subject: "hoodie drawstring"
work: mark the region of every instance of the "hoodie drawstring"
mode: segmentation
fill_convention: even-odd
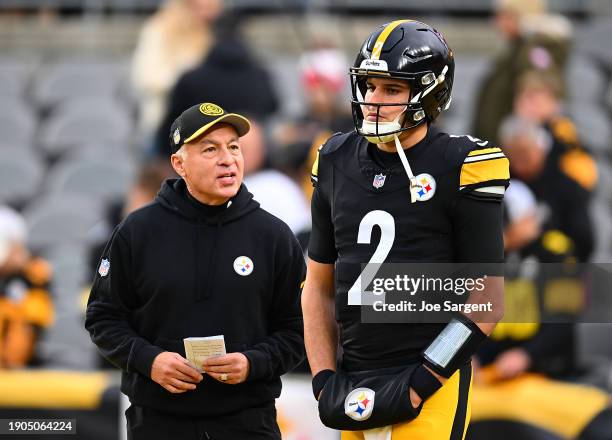
[[[194,243],[195,249],[195,272],[196,300],[197,302],[201,301],[202,297],[202,287],[201,278],[202,280],[201,271],[201,263],[200,252],[202,240],[202,228],[203,226],[200,220],[196,225],[196,239]]]
[[[208,260],[206,268],[206,284],[205,289],[200,289],[200,271],[199,250],[200,246],[199,239],[201,235],[201,230],[202,225],[200,224],[198,228],[198,248],[196,251],[196,262],[198,270],[196,272],[198,287],[198,292],[196,300],[198,302],[208,299],[210,297],[212,288],[215,284],[217,259],[215,257],[217,250],[218,238],[221,233],[222,219],[223,215],[219,215],[216,220],[216,225],[212,240],[212,244],[210,247]]]

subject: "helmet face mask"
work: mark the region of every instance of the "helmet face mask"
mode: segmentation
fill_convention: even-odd
[[[351,102],[354,125],[358,132],[372,142],[381,143],[388,142],[401,133],[416,127],[425,122],[430,123],[449,105],[454,71],[454,60],[452,52],[441,35],[434,29],[424,23],[408,20],[399,20],[382,26],[371,34],[364,43],[350,71],[352,97]],[[407,81],[410,89],[410,98],[404,102],[385,103],[365,102],[367,80],[374,77]],[[376,123],[366,121],[361,106],[377,107],[377,117],[384,106],[398,106],[405,107],[402,120],[398,126],[376,121]]]
[[[394,135],[398,135],[421,124],[425,116],[420,105],[409,102],[414,95],[412,81],[405,77],[387,76],[375,75],[368,72],[362,73],[351,68],[351,83],[352,99],[351,99],[353,122],[358,132],[363,136],[377,138],[373,141],[385,143],[393,140]],[[392,102],[376,102],[366,101],[367,85],[367,80],[371,78],[392,79],[396,79],[408,82],[410,93],[408,100]],[[403,110],[397,114],[394,122],[380,122],[381,110],[385,107],[403,107]],[[363,107],[376,107],[376,122],[368,122],[363,113]]]

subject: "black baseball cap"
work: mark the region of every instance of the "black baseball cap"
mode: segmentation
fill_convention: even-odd
[[[179,150],[183,144],[190,142],[217,124],[222,123],[227,123],[235,128],[240,138],[250,131],[250,123],[248,119],[243,116],[236,113],[228,113],[218,105],[211,103],[201,103],[193,106],[186,110],[173,122],[170,132],[170,146],[173,153]]]

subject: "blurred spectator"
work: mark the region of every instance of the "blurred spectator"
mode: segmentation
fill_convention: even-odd
[[[312,126],[309,134],[310,140],[323,129],[334,132],[353,129],[352,116],[348,113],[346,104],[347,94],[348,78],[346,74],[348,62],[343,52],[333,47],[324,47],[311,50],[302,55],[299,61],[300,77],[306,101],[306,108],[304,113],[298,120],[302,129],[307,129]]]
[[[156,141],[156,152],[158,156],[165,159],[171,155],[168,138],[171,124],[184,109],[201,102],[214,102],[231,112],[245,113],[261,120],[274,113],[278,108],[278,99],[268,71],[255,59],[253,52],[238,34],[237,23],[226,22],[219,24],[220,33],[208,55],[199,66],[183,75],[178,81],[171,93],[167,112],[157,132]]]
[[[516,89],[516,81],[526,70],[537,69],[548,72],[553,71],[563,72],[569,52],[572,29],[568,20],[561,16],[546,14],[546,0],[496,0],[497,10],[495,18],[496,26],[507,44],[505,49],[495,60],[491,69],[483,80],[477,99],[472,131],[477,137],[499,143],[498,130],[502,120],[512,112],[512,104]]]
[[[181,74],[192,68],[204,57],[213,41],[212,25],[222,10],[223,4],[222,0],[167,0],[157,12],[144,24],[133,56],[131,78],[133,86],[139,100],[139,128],[145,136],[153,135],[166,111],[167,96]]]
[[[245,174],[244,183],[263,209],[284,221],[296,235],[310,227],[310,212],[308,204],[300,188],[291,178],[276,169],[263,169],[266,157],[265,140],[261,125],[251,118],[251,130],[241,139],[245,165]]]
[[[512,156],[511,163],[512,175],[516,178],[528,184],[538,178],[544,169],[547,162],[547,158],[552,146],[552,139],[546,132],[544,128],[540,127],[535,123],[518,117],[510,117],[503,122],[501,129],[501,136],[503,148],[507,155]]]
[[[514,113],[518,116],[541,125],[546,125],[550,123],[549,132],[556,120],[562,118],[563,82],[560,76],[554,72],[542,72],[535,70],[530,70],[523,73],[517,80],[516,94],[513,101]],[[564,141],[573,143],[577,142],[575,129],[571,140],[564,136]]]
[[[512,240],[505,245],[508,251],[515,250],[519,258],[518,268],[514,274],[508,273],[506,288],[506,319],[513,324],[502,323],[496,328],[489,343],[483,345],[480,355],[484,363],[493,365],[501,379],[508,379],[528,371],[536,371],[554,376],[565,376],[576,373],[573,322],[581,312],[585,302],[584,284],[581,279],[581,267],[574,263],[587,261],[593,247],[593,240],[589,210],[590,191],[573,178],[573,174],[582,167],[581,173],[591,173],[590,179],[596,179],[594,164],[586,152],[557,143],[549,131],[532,121],[512,116],[501,127],[501,136],[514,178],[522,180],[527,186],[516,186],[520,191],[507,199],[508,224],[505,229],[505,237]],[[523,276],[521,270],[526,267],[523,260],[544,263],[558,263],[531,266],[530,277]],[[562,164],[572,160],[572,169],[569,173]],[[537,210],[532,200],[534,196],[537,203]]]
[[[541,242],[545,248],[554,248],[565,247],[564,243],[572,249],[572,254],[580,261],[587,261],[593,250],[594,244],[593,232],[589,212],[590,200],[597,181],[597,170],[594,160],[581,146],[577,136],[577,129],[570,120],[561,114],[560,91],[560,80],[553,75],[533,71],[525,74],[519,80],[517,95],[515,101],[515,112],[519,117],[508,119],[501,128],[501,139],[510,160],[512,175],[525,182],[534,193],[538,202],[546,208],[545,231]]]
[[[510,252],[519,250],[539,237],[541,232],[541,227],[540,220],[537,214],[537,204],[534,196],[530,189],[522,182],[512,178],[504,196],[504,212],[506,223],[504,230],[504,247],[506,252]]]
[[[534,310],[541,304],[543,308],[535,316],[535,320],[550,319],[565,323],[556,325],[546,324],[539,325],[526,332],[524,327],[520,344],[524,351],[514,350],[515,360],[522,354],[522,369],[533,369],[551,374],[574,374],[576,369],[574,351],[574,327],[570,324],[582,310],[585,295],[579,266],[575,262],[586,262],[592,252],[594,241],[589,208],[591,196],[597,177],[594,160],[579,146],[572,123],[560,115],[559,82],[552,76],[539,73],[529,73],[519,80],[519,88],[515,103],[515,112],[523,117],[514,116],[504,121],[500,134],[513,176],[526,184],[538,203],[535,224],[523,223],[510,215],[520,203],[526,204],[527,197],[523,195],[522,200],[509,198],[507,203],[516,202],[508,209],[510,222],[506,230],[506,237],[515,240],[506,247],[516,249],[522,258],[531,258],[543,263],[565,263],[540,266],[533,280],[527,281],[531,287],[519,284],[520,296],[525,297],[527,291],[533,291],[529,302]],[[540,227],[541,233],[534,238],[534,227]]]
[[[547,224],[542,225],[542,220],[537,202],[529,187],[517,179],[513,179],[504,200],[505,216],[504,235],[506,255],[505,316],[493,332],[490,339],[482,344],[477,357],[482,365],[488,365],[495,381],[512,379],[530,371],[542,373],[556,377],[565,377],[577,373],[574,356],[574,329],[571,323],[581,311],[583,305],[584,291],[579,272],[572,249],[548,249],[543,237],[556,232],[546,229]],[[520,149],[531,141],[537,150],[537,157],[543,157],[542,147],[534,139],[538,132],[525,132]],[[524,157],[518,149],[514,154],[535,169],[534,160]],[[566,288],[559,292],[553,292],[552,286],[558,291],[560,277],[566,284]],[[540,264],[538,263],[561,263],[565,264]],[[550,324],[553,319],[560,323]],[[565,304],[565,310],[559,304]],[[540,129],[540,136],[545,133]]]
[[[18,368],[40,364],[40,360],[36,352],[36,346],[43,330],[54,323],[54,310],[49,289],[51,278],[51,270],[49,264],[41,258],[33,257],[26,247],[27,228],[24,220],[18,213],[7,207],[0,206],[0,368]]]
[[[354,130],[351,116],[346,105],[348,85],[348,77],[346,73],[349,64],[343,52],[334,47],[321,46],[304,53],[299,60],[300,77],[306,106],[303,114],[293,120],[285,121],[277,126],[274,131],[274,142],[280,146],[273,162],[282,168],[289,170],[300,184],[308,197],[313,192],[310,180],[310,172],[317,148],[334,133]],[[314,154],[311,153],[314,146]]]
[[[580,371],[574,363],[574,327],[572,321],[580,311],[583,286],[578,266],[566,263],[573,258],[571,248],[561,252],[537,252],[537,258],[529,252],[536,238],[541,238],[539,217],[535,197],[526,185],[514,178],[506,194],[504,202],[507,214],[504,234],[506,251],[510,254],[506,257],[505,312],[503,321],[498,324],[488,340],[482,344],[473,362],[475,386],[473,395],[472,421],[467,440],[477,440],[494,437],[504,440],[518,438],[574,438],[578,440],[607,440],[612,426],[612,413],[609,395],[593,386],[554,380],[560,378],[575,380]],[[516,162],[527,162],[523,174],[528,174],[546,159],[545,131],[534,126],[518,124],[513,128],[525,130],[521,140],[522,147],[515,149],[513,144],[508,149],[514,151]],[[521,154],[521,149],[530,143],[537,151],[531,159]],[[512,131],[508,121],[504,126],[504,138]],[[563,265],[537,264],[536,260],[542,263],[565,261]],[[555,314],[558,322],[550,322]]]

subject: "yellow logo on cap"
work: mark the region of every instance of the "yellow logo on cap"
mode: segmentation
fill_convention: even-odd
[[[221,115],[225,112],[222,108],[215,104],[209,103],[200,104],[199,111],[205,115],[212,116],[219,116]]]

